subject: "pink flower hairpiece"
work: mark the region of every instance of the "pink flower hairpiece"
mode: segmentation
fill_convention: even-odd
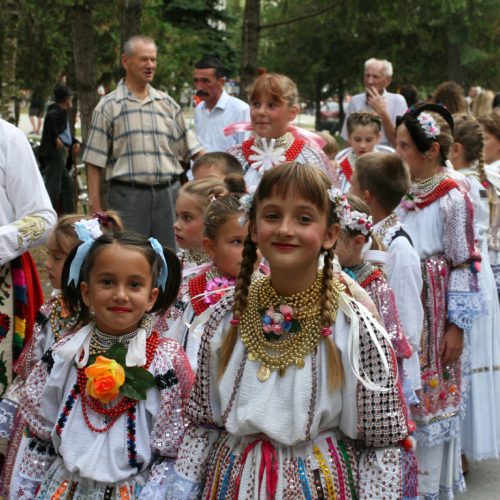
[[[435,119],[432,115],[428,113],[423,112],[418,115],[417,119],[426,137],[431,139],[435,139],[440,133],[440,128]]]
[[[333,187],[327,191],[330,199],[335,205],[335,211],[339,219],[340,224],[343,229],[351,229],[349,230],[360,232],[366,236],[370,235],[372,230],[373,224],[372,218],[370,215],[356,211],[352,211],[346,196],[337,188]]]

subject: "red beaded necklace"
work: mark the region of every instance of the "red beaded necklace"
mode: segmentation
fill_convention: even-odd
[[[191,298],[191,302],[195,315],[198,316],[202,313],[208,308],[208,304],[203,300],[207,284],[207,272],[202,273],[202,274],[191,279],[188,284],[189,292]]]
[[[294,140],[290,146],[285,152],[286,161],[292,161],[296,159],[302,150],[305,144],[305,140],[299,137],[295,137]],[[251,148],[255,142],[255,138],[250,138],[242,143],[242,151],[248,163],[251,164],[255,162],[248,158],[255,153]]]
[[[349,161],[348,157],[346,157],[340,164],[340,166],[348,182],[349,180],[350,182],[353,172],[353,170]]]
[[[88,378],[85,374],[85,367],[78,369],[77,376],[77,381],[81,398],[82,412],[86,423],[90,430],[97,433],[102,433],[108,431],[114,424],[121,415],[136,405],[138,401],[124,396],[119,403],[110,408],[106,408],[97,400],[86,394],[86,387]],[[159,332],[153,331],[147,340],[146,345],[146,363],[143,368],[148,369],[154,357],[159,341]],[[88,414],[87,405],[95,412],[101,415],[105,415],[111,419],[104,427],[98,428],[91,424]]]
[[[423,196],[419,197],[419,201],[415,204],[420,210],[430,205],[435,201],[439,199],[444,196],[453,189],[458,188],[459,186],[456,181],[450,178],[444,178],[438,185],[434,190],[427,194]]]
[[[364,289],[371,283],[379,278],[382,274],[382,273],[379,269],[375,268],[374,268],[373,272],[364,280],[360,283],[360,286]]]

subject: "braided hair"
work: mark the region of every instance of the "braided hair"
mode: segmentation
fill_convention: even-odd
[[[265,173],[254,195],[249,215],[250,227],[256,223],[257,208],[264,200],[274,195],[282,197],[290,196],[301,197],[313,203],[321,212],[326,214],[328,226],[338,223],[335,206],[328,196],[327,190],[331,187],[331,183],[323,172],[311,165],[302,165],[296,162],[286,162]],[[240,274],[237,279],[233,308],[233,321],[222,343],[218,377],[222,377],[229,362],[237,340],[239,322],[247,305],[248,295],[255,262],[257,258],[257,247],[249,234],[245,240]],[[324,250],[323,278],[321,300],[321,322],[323,327],[330,327],[335,320],[334,288],[333,263],[334,253],[333,248]],[[321,339],[327,343],[328,363],[328,385],[333,390],[341,387],[344,380],[343,366],[339,352],[331,334]]]

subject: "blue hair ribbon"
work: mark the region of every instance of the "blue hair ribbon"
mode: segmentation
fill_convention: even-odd
[[[69,286],[73,281],[76,287],[78,286],[79,278],[82,265],[92,245],[97,238],[102,235],[98,219],[93,219],[87,220],[83,219],[73,225],[80,240],[84,242],[79,246],[71,264],[68,281]]]
[[[161,288],[164,292],[168,276],[168,267],[165,258],[162,246],[156,238],[150,236],[149,241],[151,246],[161,259],[162,263],[162,267],[159,274],[157,278],[156,286]]]

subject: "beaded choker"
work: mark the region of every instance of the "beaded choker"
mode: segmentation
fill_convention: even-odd
[[[97,355],[106,352],[113,344],[119,343],[128,346],[132,339],[134,339],[140,328],[144,328],[146,331],[146,336],[150,337],[153,321],[150,315],[145,315],[141,321],[141,325],[134,331],[121,336],[116,336],[107,334],[101,331],[96,327],[94,328],[94,332],[91,338],[90,345],[90,355]]]
[[[240,325],[241,339],[248,352],[247,356],[249,361],[256,361],[260,363],[257,373],[258,380],[265,382],[271,375],[272,371],[279,371],[280,375],[284,375],[286,368],[294,363],[299,369],[305,365],[304,358],[317,348],[322,335],[321,294],[322,290],[323,276],[320,272],[313,284],[305,291],[286,297],[279,297],[271,284],[269,276],[253,282],[250,286],[247,305],[241,319]],[[287,335],[280,335],[278,339],[270,339],[264,330],[261,311],[272,307],[278,311],[283,304],[293,311],[293,321],[299,324],[294,333],[289,331]],[[338,307],[338,295],[345,288],[338,280],[333,279],[333,295],[331,303],[332,311],[332,318],[336,315]]]
[[[275,149],[282,148],[286,151],[290,147],[294,141],[294,136],[290,132],[286,132],[285,134],[279,137],[274,139],[275,140],[274,147]],[[254,143],[255,145],[259,147],[263,145],[263,141],[261,137],[256,137]]]
[[[68,330],[72,326],[74,322],[74,318],[68,314],[63,304],[61,294],[55,300],[54,306],[49,316],[50,325],[56,342],[60,339],[64,331]]]
[[[446,173],[440,172],[426,179],[420,180],[415,178],[409,193],[402,200],[401,204],[404,209],[409,210],[421,209],[430,205],[435,201],[446,195],[451,190],[459,187],[456,181],[448,177]]]
[[[187,262],[191,262],[197,265],[201,265],[210,261],[209,255],[198,249],[191,248],[189,249],[184,249],[182,253],[182,259],[183,263]]]

